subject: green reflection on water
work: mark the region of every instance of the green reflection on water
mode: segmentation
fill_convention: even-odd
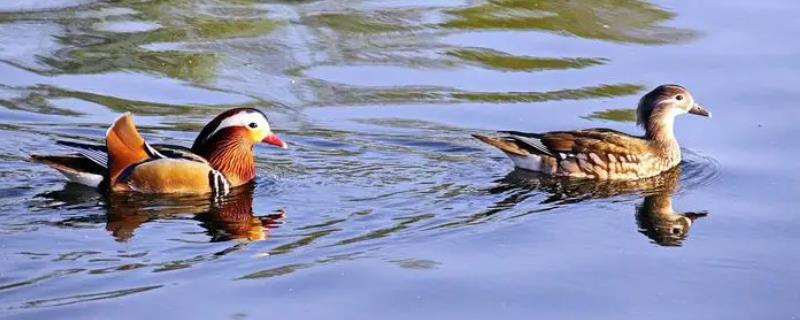
[[[574,89],[569,89],[541,92],[524,92],[480,93],[469,92],[459,93],[454,93],[453,97],[457,99],[462,99],[471,101],[488,102],[533,102],[555,100],[574,100],[631,95],[643,90],[643,86],[631,84],[617,84],[613,85],[604,85]]]
[[[648,2],[635,0],[565,1],[519,0],[493,0],[466,8],[448,11],[454,18],[442,24],[446,28],[468,29],[545,30],[569,34],[585,38],[646,44],[665,44],[690,39],[695,34],[691,31],[657,25],[673,18],[674,14]]]
[[[310,26],[324,26],[342,33],[377,33],[401,31],[407,30],[408,26],[392,21],[385,21],[374,16],[368,16],[361,14],[352,12],[350,13],[326,13],[313,16],[306,20]]]
[[[636,122],[636,109],[625,109],[611,109],[600,111],[596,111],[584,117],[584,118],[589,119],[606,120],[610,121],[625,122]]]
[[[483,66],[495,69],[514,71],[528,71],[558,69],[575,69],[584,68],[605,63],[608,60],[601,58],[547,58],[511,55],[507,53],[489,49],[473,48],[448,51],[447,54],[457,57],[461,59],[479,64]]]
[[[215,52],[183,49],[184,45],[198,42],[262,36],[270,33],[281,25],[278,21],[264,17],[263,10],[250,9],[246,15],[235,7],[228,7],[222,4],[208,8],[199,3],[188,1],[119,1],[115,5],[133,10],[124,14],[113,16],[77,16],[68,11],[58,13],[59,17],[55,21],[65,26],[68,32],[58,37],[59,41],[69,48],[53,57],[41,57],[39,60],[61,72],[74,74],[97,73],[121,70],[138,70],[159,73],[172,78],[192,81],[198,83],[208,83],[216,76],[219,58]],[[96,31],[96,24],[104,22],[123,22],[128,21],[147,21],[161,27],[153,30],[122,32]],[[25,13],[17,15],[5,15],[3,20],[31,19],[48,19]],[[256,13],[259,17],[247,17]]]
[[[643,88],[633,83],[598,83],[588,87],[565,87],[552,91],[495,92],[465,91],[447,87],[409,86],[376,88],[350,86],[309,78],[301,72],[319,65],[346,65],[375,64],[432,69],[455,69],[468,65],[500,71],[531,72],[546,70],[583,69],[610,63],[611,57],[594,56],[550,57],[511,54],[491,47],[450,45],[438,42],[439,37],[457,33],[466,34],[484,30],[543,30],[585,38],[644,44],[662,44],[691,39],[695,32],[659,25],[675,17],[674,13],[642,0],[618,0],[555,2],[519,0],[499,0],[474,2],[465,7],[446,8],[434,7],[424,10],[444,13],[442,22],[435,22],[420,10],[405,8],[320,8],[297,1],[285,2],[299,18],[285,21],[278,14],[270,18],[270,5],[254,0],[156,0],[146,1],[123,0],[110,3],[98,3],[86,6],[81,11],[59,10],[46,13],[0,13],[0,21],[43,21],[63,25],[65,32],[56,37],[64,49],[37,57],[39,61],[55,69],[42,72],[80,74],[100,73],[123,70],[145,71],[210,87],[216,86],[217,76],[238,66],[228,62],[236,62],[259,46],[239,45],[240,39],[252,39],[271,34],[280,27],[312,30],[299,47],[285,32],[268,38],[271,47],[313,52],[311,61],[265,58],[266,63],[277,63],[267,66],[261,60],[248,57],[244,67],[279,73],[267,76],[297,80],[296,100],[305,105],[399,102],[405,103],[454,102],[532,102],[568,99],[586,99],[636,94]],[[117,101],[112,97],[87,96],[83,98],[118,109],[152,113],[177,107],[153,104],[153,109],[137,102]],[[148,30],[125,30],[125,22],[147,22]],[[230,82],[249,80],[232,76],[223,84],[231,91],[239,84]],[[96,28],[105,23],[116,23],[115,32]]]
[[[263,18],[255,19],[222,19],[214,17],[205,16],[185,19],[188,26],[193,26],[196,31],[198,36],[202,38],[219,39],[239,37],[251,37],[266,34],[272,31],[279,25],[277,22]]]
[[[506,103],[539,102],[555,100],[578,100],[632,95],[644,90],[644,86],[632,84],[610,84],[587,87],[538,92],[534,91],[522,92],[483,92],[455,91],[443,88],[430,88],[426,87],[414,88],[366,89],[347,87],[337,88],[327,99],[334,100],[338,104],[381,103],[400,103],[412,101],[416,102],[439,103],[474,102]]]

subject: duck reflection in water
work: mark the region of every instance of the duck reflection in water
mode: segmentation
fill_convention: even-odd
[[[261,216],[255,215],[252,210],[253,196],[253,186],[245,186],[232,190],[229,195],[216,199],[210,199],[205,196],[156,196],[137,194],[113,194],[102,196],[79,185],[69,184],[62,190],[40,194],[39,198],[70,206],[86,207],[80,204],[88,204],[94,194],[96,200],[104,200],[107,213],[105,214],[106,228],[117,241],[125,241],[133,237],[135,230],[143,224],[153,220],[185,217],[189,216],[198,221],[210,237],[211,242],[224,241],[236,239],[244,241],[256,241],[268,238],[270,230],[281,225],[286,213],[282,210]],[[68,219],[60,223],[65,225],[86,222],[98,222],[103,218],[96,215]]]
[[[531,191],[546,192],[550,196],[541,203],[574,203],[592,199],[600,199],[631,194],[643,194],[644,200],[636,206],[635,215],[636,221],[639,231],[657,244],[663,246],[680,246],[687,236],[695,220],[706,215],[706,212],[675,212],[672,206],[672,196],[679,188],[681,168],[679,166],[656,176],[640,180],[626,181],[589,181],[547,176],[524,170],[517,169],[498,181],[499,185],[489,192],[494,193],[503,193],[517,189],[523,192],[514,192],[508,197],[499,202],[497,207],[509,207],[526,199],[531,195]]]

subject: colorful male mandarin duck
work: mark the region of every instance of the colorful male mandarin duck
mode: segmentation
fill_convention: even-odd
[[[58,140],[58,144],[77,149],[77,153],[65,155],[31,155],[33,160],[44,163],[64,174],[70,181],[115,192],[213,194],[225,195],[233,188],[249,183],[255,179],[255,168],[253,148],[256,143],[263,142],[283,148],[288,146],[272,132],[264,112],[250,108],[234,108],[220,114],[204,127],[196,139],[191,149],[172,145],[150,145],[140,136],[129,113],[122,114],[106,132],[106,146],[63,141]]]
[[[663,85],[656,88],[641,98],[637,110],[637,123],[645,129],[645,136],[635,136],[609,129],[600,128],[570,131],[559,131],[543,133],[528,133],[512,131],[502,131],[503,137],[490,137],[476,134],[472,136],[501,150],[510,157],[518,168],[534,171],[556,176],[598,179],[637,179],[654,176],[679,164],[681,160],[680,147],[673,133],[674,116],[687,113],[708,117],[712,115],[698,104],[687,89],[678,85]]]

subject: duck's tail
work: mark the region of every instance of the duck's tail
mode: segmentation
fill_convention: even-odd
[[[472,136],[479,140],[485,143],[495,147],[509,154],[513,155],[522,156],[527,156],[531,153],[520,147],[514,140],[501,138],[496,138],[482,135],[478,134],[472,134]]]
[[[34,161],[43,163],[59,171],[71,182],[86,185],[92,187],[98,187],[103,180],[106,172],[106,168],[87,158],[82,155],[78,154],[59,155],[55,156],[51,155],[39,155],[34,154],[30,157]]]

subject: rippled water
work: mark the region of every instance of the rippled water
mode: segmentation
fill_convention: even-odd
[[[0,2],[0,274],[0,318],[103,318],[126,319],[181,317],[220,318],[523,318],[798,318],[800,275],[796,266],[799,222],[794,217],[798,191],[797,128],[800,73],[797,6],[789,0],[680,2],[495,0],[491,1],[264,1],[250,0],[148,1],[37,0]],[[27,160],[30,153],[62,153],[54,139],[100,142],[108,124],[121,112],[131,110],[148,141],[189,145],[206,121],[229,106],[252,106],[264,110],[290,150],[257,147],[258,184],[218,204],[196,197],[103,196],[90,189],[65,183],[55,171]],[[574,184],[513,170],[504,155],[470,138],[470,133],[504,130],[540,131],[601,126],[637,133],[632,110],[641,94],[661,83],[682,83],[715,114],[713,120],[681,116],[676,127],[686,160],[677,171],[634,184]]]

